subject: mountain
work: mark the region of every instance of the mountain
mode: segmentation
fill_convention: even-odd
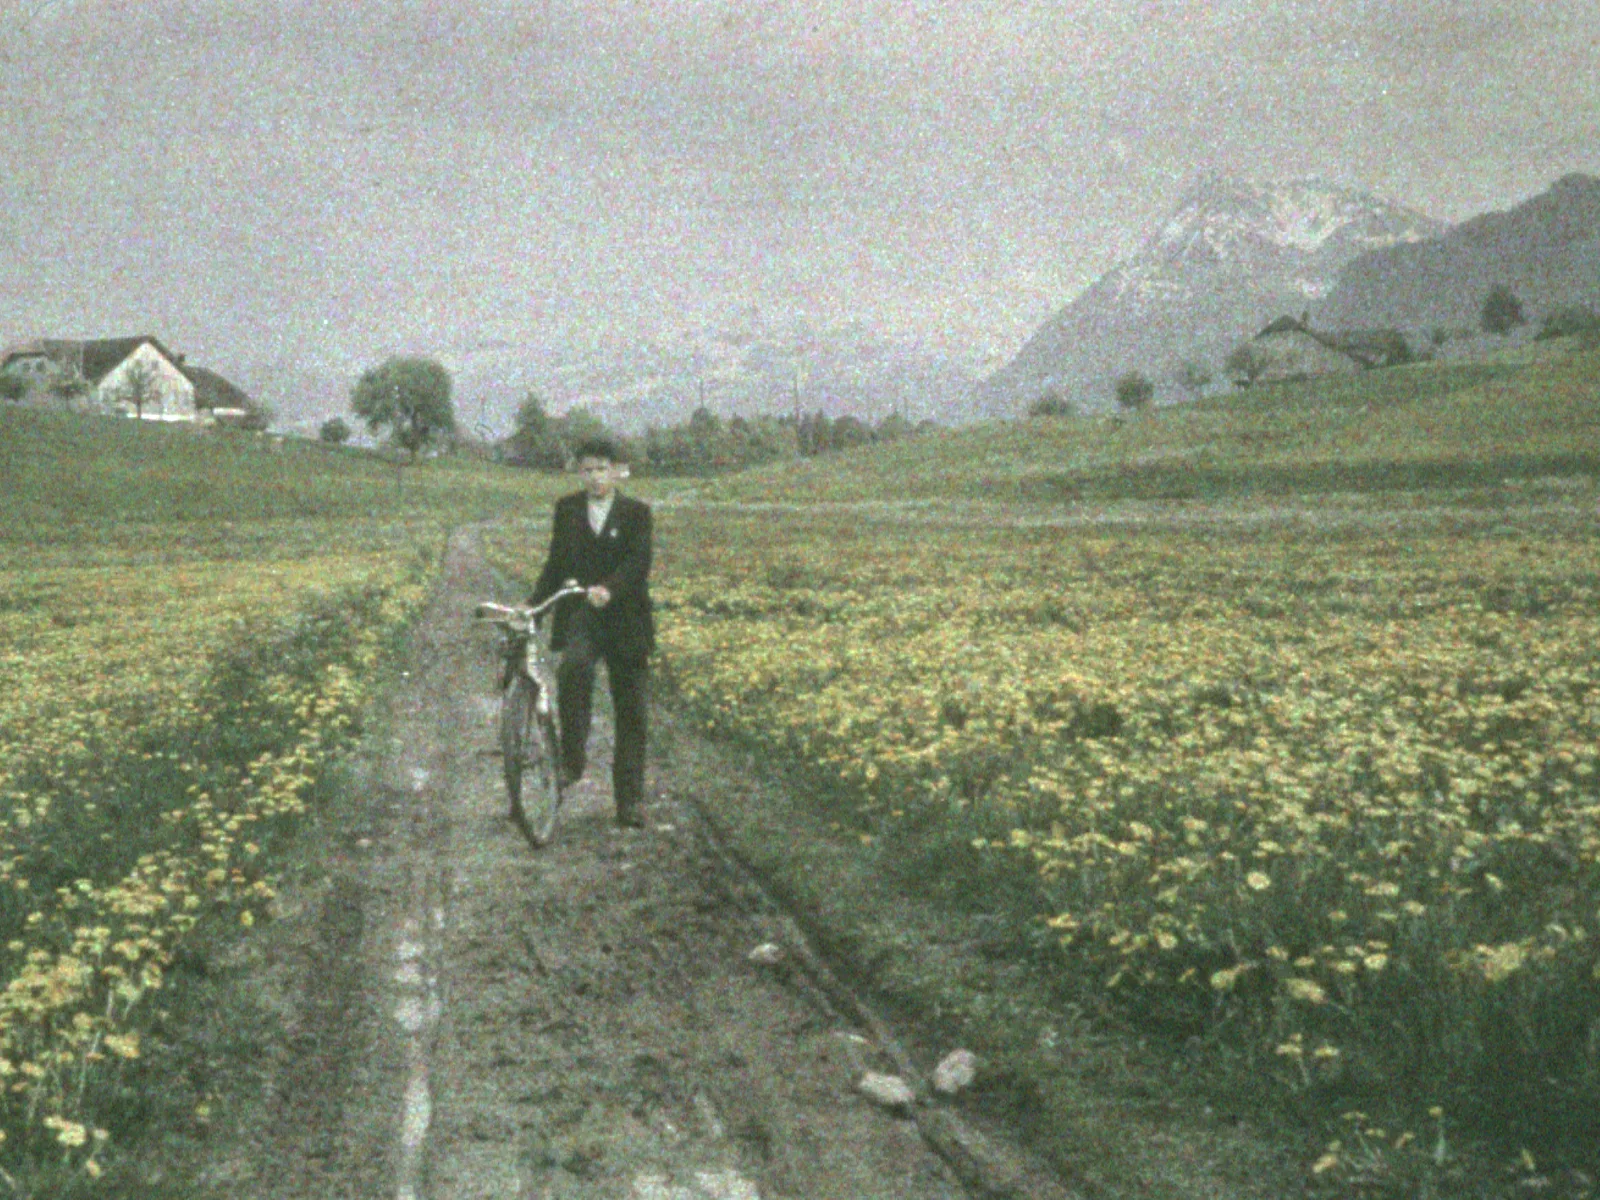
[[[1156,383],[1159,392],[1176,392],[1172,373],[1183,360],[1194,360],[1216,373],[1230,347],[1280,314],[1303,312],[1333,289],[1339,271],[1358,256],[1378,248],[1419,241],[1441,232],[1445,225],[1420,213],[1360,191],[1313,179],[1270,185],[1257,185],[1216,177],[1201,178],[1132,257],[1119,264],[1045,322],[1009,363],[979,385],[978,404],[989,416],[1016,414],[1049,388],[1085,406],[1109,405],[1113,379],[1127,370],[1139,370]]]
[[[484,423],[508,431],[517,405],[531,390],[539,393],[554,413],[583,404],[615,428],[630,432],[684,421],[702,404],[719,415],[825,411],[834,416],[849,412],[873,423],[895,410],[912,420],[931,418],[944,422],[973,415],[966,408],[981,372],[978,351],[934,345],[857,320],[824,325],[745,308],[708,323],[653,337],[611,336],[590,342],[541,347],[496,347],[482,353],[443,358],[455,376],[458,412],[485,404]]]
[[[1495,284],[1505,284],[1516,294],[1531,322],[1562,306],[1583,304],[1600,309],[1600,179],[1574,173],[1560,179],[1545,192],[1505,212],[1493,212],[1465,221],[1430,241],[1375,250],[1352,260],[1340,273],[1335,287],[1316,311],[1319,325],[1338,327],[1385,326],[1415,329],[1439,326],[1477,328],[1484,298]]]

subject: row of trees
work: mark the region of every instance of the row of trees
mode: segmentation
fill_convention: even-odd
[[[803,415],[766,415],[722,417],[701,405],[683,423],[649,427],[641,438],[608,429],[603,420],[586,407],[577,406],[560,416],[550,416],[541,397],[532,393],[519,408],[514,431],[503,445],[508,460],[534,467],[559,468],[568,461],[575,446],[588,437],[604,436],[623,445],[633,463],[642,470],[661,475],[695,475],[742,468],[773,461],[824,454],[913,435],[931,423],[914,424],[894,413],[873,425],[849,414],[831,418],[820,411]]]
[[[1142,372],[1135,370],[1120,375],[1113,381],[1113,397],[1118,409],[1125,412],[1141,411],[1153,403],[1155,394],[1155,383]],[[1049,388],[1030,406],[1029,415],[1039,417],[1073,416],[1078,414],[1078,407],[1058,388]],[[1186,368],[1197,373],[1203,370],[1196,364],[1185,364]],[[1211,382],[1208,373],[1199,387]]]
[[[722,417],[701,406],[682,423],[650,427],[641,438],[612,431],[598,415],[582,405],[552,416],[540,395],[530,394],[519,407],[513,431],[498,447],[504,460],[534,468],[559,469],[567,466],[577,445],[593,437],[605,437],[622,445],[636,467],[656,474],[701,474],[742,468],[776,460],[824,454],[913,435],[929,427],[931,422],[914,424],[895,412],[874,425],[849,414],[831,418],[820,411],[805,415]],[[393,358],[363,374],[352,391],[351,409],[373,435],[381,435],[414,459],[426,449],[452,443],[459,438],[449,373],[441,364],[426,358]],[[325,443],[347,442],[353,431],[341,417],[325,421],[318,434]]]

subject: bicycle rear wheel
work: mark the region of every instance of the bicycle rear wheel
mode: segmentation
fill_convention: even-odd
[[[552,835],[560,799],[559,767],[555,749],[554,725],[548,714],[539,714],[536,689],[528,677],[518,674],[501,697],[500,731],[505,780],[511,808],[510,815],[537,847],[546,844]]]

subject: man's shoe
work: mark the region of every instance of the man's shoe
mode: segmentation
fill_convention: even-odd
[[[643,829],[646,823],[642,814],[634,810],[619,811],[616,816],[616,823],[622,828]]]

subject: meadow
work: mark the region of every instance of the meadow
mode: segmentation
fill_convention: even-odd
[[[1497,488],[1600,472],[1600,425],[1593,394],[1600,353],[1584,352],[1569,339],[1533,345],[1495,360],[1428,363],[1298,383],[1283,382],[1134,414],[1095,413],[1076,418],[1026,420],[939,431],[873,449],[760,468],[725,477],[702,490],[705,500],[739,503],[1063,503],[1184,502],[1265,504],[1299,496],[1326,497],[1340,503],[1411,505],[1415,493]]]
[[[877,874],[1002,932],[984,948],[1046,977],[1059,1004],[1115,1028],[1193,1048],[1258,1100],[1332,1133],[1306,1167],[1327,1188],[1405,1182],[1437,1190],[1473,1138],[1536,1184],[1552,1162],[1592,1171],[1600,1098],[1600,802],[1595,746],[1600,743],[1600,359],[1542,345],[1504,362],[1420,365],[1322,384],[1286,385],[1145,414],[989,425],[726,477],[656,496],[661,695],[703,735],[748,749]],[[426,593],[449,527],[476,520],[503,575],[526,577],[542,558],[549,501],[571,481],[450,459],[406,471],[357,452],[0,410],[5,517],[0,533],[0,1129],[0,1170],[52,1195],[86,1182],[150,1121],[169,1054],[163,1002],[186,945],[211,930],[239,938],[271,910],[276,867],[382,680],[383,659]],[[977,1025],[1005,1020],[1004,996],[965,996]]]
[[[1127,1028],[1213,1049],[1240,1083],[1334,1131],[1311,1168],[1328,1186],[1406,1177],[1432,1187],[1463,1141],[1479,1138],[1536,1185],[1542,1164],[1589,1162],[1600,1128],[1600,780],[1600,530],[1594,432],[1600,424],[1600,372],[1589,358],[1529,355],[1527,362],[1420,368],[1327,385],[1274,389],[1181,411],[939,434],[860,456],[720,479],[661,518],[663,676],[700,729],[798,771],[817,807],[888,876],[1012,929],[1008,952],[1040,963],[1063,999]]]
[[[388,651],[413,617],[435,574],[448,529],[462,519],[495,517],[522,504],[547,505],[548,483],[477,464],[454,462],[403,472],[370,456],[306,445],[13,410],[0,413],[6,511],[0,541],[0,1021],[0,1179],[19,1194],[67,1195],[100,1175],[121,1137],[151,1136],[152,1119],[168,1120],[163,1082],[194,1067],[173,1059],[171,981],[195,939],[243,936],[271,910],[276,873],[328,771],[358,732]]]

